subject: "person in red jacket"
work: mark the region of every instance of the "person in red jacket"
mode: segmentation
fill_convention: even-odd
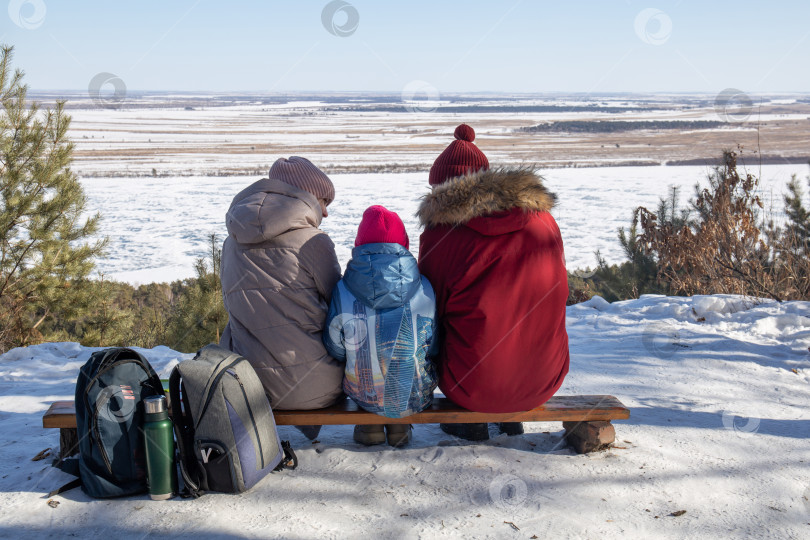
[[[429,172],[432,191],[423,198],[417,214],[425,229],[420,238],[418,269],[433,285],[437,301],[437,315],[440,322],[441,349],[438,357],[439,389],[455,403],[473,411],[504,413],[526,411],[544,404],[560,387],[569,367],[568,339],[564,321],[568,288],[561,233],[550,212],[557,198],[544,187],[541,177],[529,168],[490,169],[487,158],[474,143],[475,132],[465,123],[455,129],[455,139],[437,159]],[[487,424],[442,424],[443,431],[470,440],[488,439]],[[522,434],[521,423],[500,424],[502,433]]]

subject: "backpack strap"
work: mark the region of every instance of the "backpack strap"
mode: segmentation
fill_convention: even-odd
[[[298,459],[289,441],[281,441],[281,445],[284,453],[284,456],[278,466],[273,471],[280,471],[286,469],[295,470],[298,465]]]
[[[50,498],[54,496],[81,486],[82,484],[81,478],[78,478],[48,493],[47,497]]]
[[[207,487],[207,476],[205,471],[200,465],[193,451],[194,432],[192,427],[193,423],[190,412],[186,406],[185,412],[181,399],[181,377],[179,369],[175,367],[170,375],[169,386],[172,418],[179,457],[178,463],[185,487],[181,495],[185,498],[192,497],[197,498],[204,494]]]
[[[54,462],[53,466],[66,473],[77,477],[77,478],[50,492],[47,496],[49,498],[54,496],[81,486],[82,483],[78,461],[78,458],[63,459],[59,457],[59,460]]]

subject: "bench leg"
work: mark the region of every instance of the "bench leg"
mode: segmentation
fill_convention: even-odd
[[[60,458],[64,459],[78,453],[78,435],[77,428],[60,428]]]
[[[615,441],[615,430],[610,421],[601,421],[581,422],[567,421],[562,423],[566,433],[564,436],[569,445],[578,453],[582,454],[605,449]]]

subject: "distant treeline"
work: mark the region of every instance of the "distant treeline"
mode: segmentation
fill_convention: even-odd
[[[769,164],[810,164],[810,155],[800,156],[792,156],[770,155],[765,154],[760,156],[754,155],[748,159],[748,166],[758,164],[762,165]],[[704,165],[715,166],[714,160],[708,160],[704,158],[693,158],[695,159],[667,160],[665,164],[668,166],[681,166]]]
[[[522,132],[557,132],[580,133],[611,133],[641,130],[651,130],[674,129],[680,130],[691,129],[710,129],[725,126],[726,122],[716,121],[682,121],[675,120],[671,121],[562,121],[539,124],[517,129]]]
[[[582,106],[558,105],[442,105],[425,100],[421,102],[417,101],[412,104],[401,102],[396,106],[382,105],[347,107],[328,107],[322,110],[330,112],[382,112],[403,113],[410,112],[412,108],[418,108],[426,110],[433,108],[443,113],[539,113],[567,113],[588,112],[613,113],[636,112],[659,110],[659,108],[586,105]]]

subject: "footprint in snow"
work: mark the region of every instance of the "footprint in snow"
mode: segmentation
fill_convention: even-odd
[[[440,458],[444,453],[442,448],[434,447],[429,449],[418,458],[424,462],[433,462]]]

